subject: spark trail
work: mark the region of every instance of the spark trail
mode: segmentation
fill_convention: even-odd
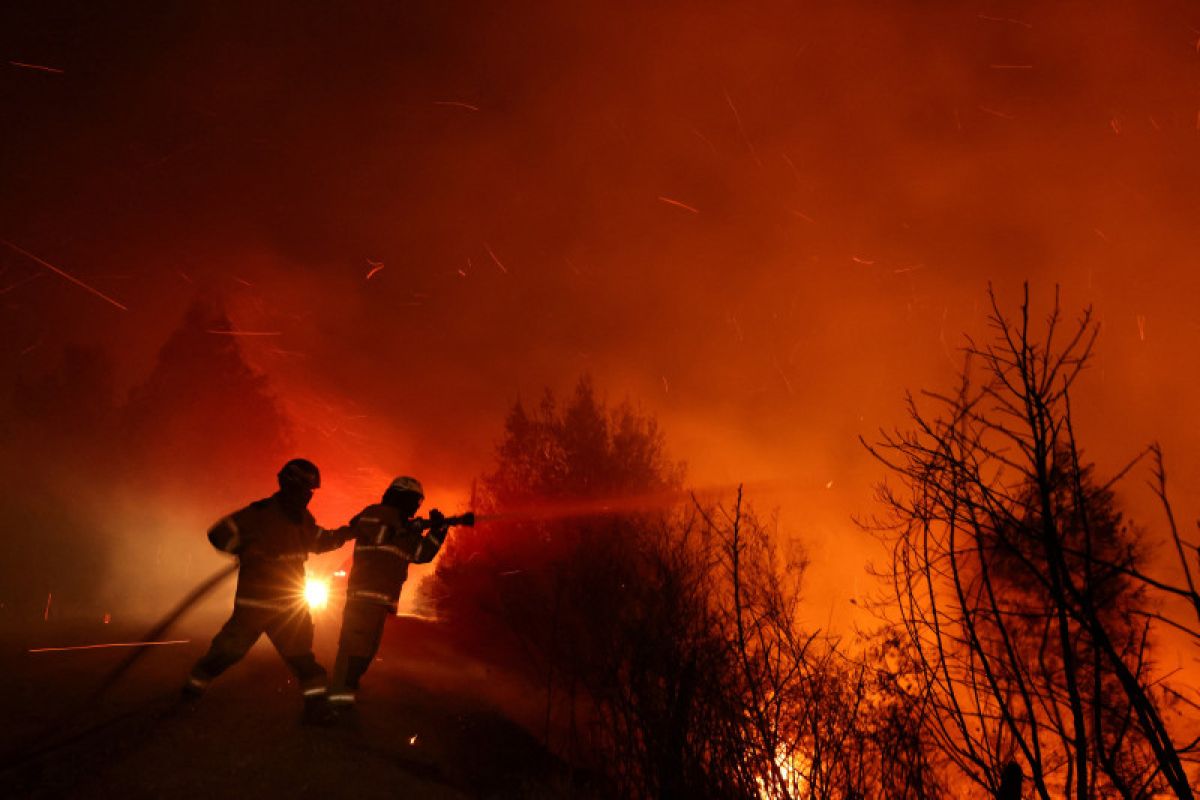
[[[47,727],[40,736],[31,737],[23,748],[8,754],[0,755],[0,771],[31,762],[41,755],[61,748],[132,714],[140,713],[138,709],[115,717],[104,723],[87,727],[71,735],[60,737],[62,731],[71,729],[87,710],[95,706],[120,678],[147,652],[149,647],[161,643],[175,643],[175,640],[164,640],[160,638],[182,616],[238,571],[238,563],[234,562],[220,569],[195,587],[150,630],[143,637],[143,641],[126,644],[131,650],[114,669],[108,672],[98,686],[80,702]],[[173,692],[170,696],[173,703],[176,696]]]
[[[660,195],[657,199],[665,204],[680,208],[696,215],[700,214],[700,212],[697,208],[678,200],[665,196]]]
[[[184,640],[148,641],[133,642],[103,643],[86,645],[55,647],[37,648],[26,650],[30,653],[61,652],[113,648],[142,647],[171,645],[191,643],[189,638]]]
[[[67,272],[57,267],[34,254],[5,239],[0,239],[0,242],[14,251],[32,260],[36,263],[74,284],[99,297],[123,311],[128,311],[127,307]]]
[[[55,74],[65,74],[65,70],[60,68],[20,61],[10,60],[7,62],[12,66],[19,68]]]

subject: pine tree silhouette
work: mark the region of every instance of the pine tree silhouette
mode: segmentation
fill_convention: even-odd
[[[132,392],[124,414],[133,463],[150,471],[151,481],[165,487],[185,489],[197,499],[236,501],[247,493],[269,489],[274,472],[288,455],[288,423],[282,410],[270,391],[267,379],[247,364],[236,337],[219,333],[233,328],[219,301],[201,297],[192,302],[182,322],[165,343],[147,380]]]

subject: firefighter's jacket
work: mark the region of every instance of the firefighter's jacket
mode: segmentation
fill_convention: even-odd
[[[397,509],[387,505],[377,504],[366,508],[351,520],[350,528],[355,539],[353,566],[348,580],[347,599],[385,606],[395,611],[410,563],[428,563],[435,557],[446,535],[446,528],[433,528],[423,534],[421,526],[411,519],[405,519]]]
[[[240,563],[235,605],[252,607],[285,609],[302,602],[305,579],[305,562],[310,552],[325,552],[340,547],[351,534],[350,529],[328,530],[319,527],[308,509],[288,509],[278,493],[254,503],[219,520],[208,532],[209,541],[218,549],[238,556]]]

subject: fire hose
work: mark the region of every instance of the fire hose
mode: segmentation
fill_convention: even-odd
[[[158,639],[182,616],[196,604],[207,596],[228,578],[237,572],[239,564],[235,562],[222,568],[198,585],[190,592],[166,615],[142,637],[142,642],[150,642]],[[141,646],[133,649],[108,675],[83,703],[87,706],[97,701],[143,656],[149,647]]]
[[[444,516],[440,512],[432,510],[429,518],[414,518],[408,521],[408,525],[420,532],[432,529],[443,529],[455,526],[474,526],[476,519],[475,512],[467,512],[461,515],[449,517]]]
[[[116,665],[87,697],[27,747],[0,759],[0,770],[8,770],[72,743],[141,711],[139,708],[86,728],[59,741],[46,741],[52,731],[61,730],[88,708],[96,703],[136,664],[149,648],[149,644],[161,637],[187,612],[238,571],[239,562],[235,561],[219,570],[195,587],[186,595],[142,637],[142,643],[132,648],[129,654]],[[408,523],[418,531],[447,528],[453,526],[474,526],[475,516],[472,511],[461,515],[449,517],[433,512],[429,518],[415,518]]]
[[[143,706],[86,728],[58,741],[48,741],[51,732],[63,729],[73,720],[95,703],[142,657],[149,647],[144,645],[133,648],[125,658],[105,676],[104,680],[82,701],[25,748],[4,756],[0,763],[0,770],[8,770],[77,741],[82,738],[142,711]],[[239,565],[235,562],[222,568],[194,588],[182,599],[142,637],[143,642],[152,642],[162,635],[182,616],[237,571]]]

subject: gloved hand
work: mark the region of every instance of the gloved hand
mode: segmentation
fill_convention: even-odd
[[[447,527],[445,523],[446,516],[438,509],[434,508],[429,511],[430,528],[434,530],[443,530]]]

